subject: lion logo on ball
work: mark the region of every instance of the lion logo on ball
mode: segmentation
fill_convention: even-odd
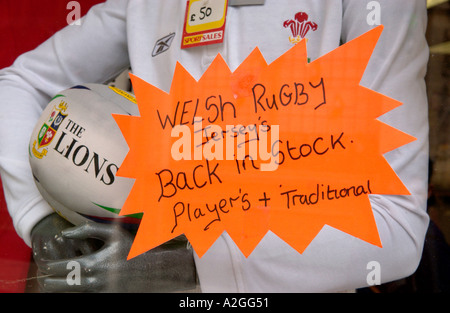
[[[68,114],[63,113],[67,111],[68,106],[65,101],[61,100],[61,102],[56,106],[54,108],[47,119],[42,126],[38,134],[37,138],[34,142],[32,148],[32,153],[36,158],[41,159],[46,155],[48,150],[44,148],[51,143],[55,136],[57,132],[59,127],[68,115]]]

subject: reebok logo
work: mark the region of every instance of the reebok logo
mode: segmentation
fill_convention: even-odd
[[[171,34],[159,39],[155,44],[152,54],[152,57],[154,57],[168,50],[169,49],[174,37],[175,37],[175,33],[171,33]]]

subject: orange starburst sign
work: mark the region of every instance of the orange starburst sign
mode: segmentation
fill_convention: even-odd
[[[135,179],[134,185],[121,211],[122,215],[144,212],[143,218],[129,254],[132,258],[184,233],[200,258],[224,231],[228,233],[245,256],[249,256],[268,231],[273,232],[301,254],[326,224],[376,246],[381,245],[368,194],[410,194],[383,156],[387,152],[416,139],[377,120],[379,116],[401,105],[398,101],[364,87],[359,84],[383,28],[379,26],[310,63],[307,59],[306,40],[301,41],[269,65],[257,47],[233,73],[219,54],[199,80],[195,80],[181,65],[177,64],[169,94],[135,76],[131,77],[141,116],[113,115],[131,149],[119,170],[118,175]]]

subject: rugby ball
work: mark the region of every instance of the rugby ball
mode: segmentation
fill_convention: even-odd
[[[37,187],[43,197],[55,211],[74,225],[78,225],[88,220],[107,223],[117,222],[129,228],[137,228],[141,215],[123,216],[118,215],[132,187],[134,180],[115,175],[130,149],[112,115],[114,113],[119,114],[140,115],[133,95],[111,86],[98,84],[86,84],[73,87],[56,94],[44,110],[33,131],[29,144],[29,158],[33,176]]]

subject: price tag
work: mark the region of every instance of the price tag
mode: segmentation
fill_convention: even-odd
[[[214,44],[223,42],[225,30],[225,25],[228,2],[227,0],[190,0],[187,3],[181,48],[188,48],[203,45]]]

